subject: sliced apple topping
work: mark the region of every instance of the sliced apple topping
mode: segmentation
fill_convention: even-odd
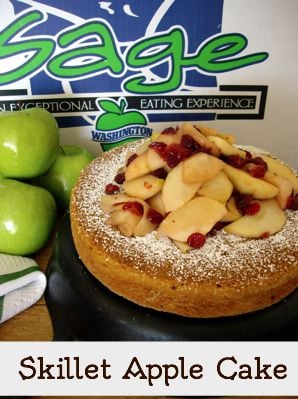
[[[149,218],[148,217],[149,206],[144,202],[144,210],[142,218],[136,226],[134,230],[134,235],[137,236],[142,237],[148,234],[154,230],[155,230],[156,226],[156,224],[152,222],[153,221]]]
[[[149,198],[161,191],[164,184],[164,180],[152,175],[147,175],[128,181],[124,181],[123,185],[123,189],[126,194],[133,197],[137,197],[144,200]]]
[[[211,136],[213,135],[206,136],[198,129],[194,126],[187,122],[182,125],[181,129],[183,135],[187,135],[191,137],[203,148],[207,149],[209,153],[213,155],[218,157],[220,154],[220,150],[216,144],[209,138],[214,136]]]
[[[207,126],[201,125],[197,125],[196,123],[195,128],[206,137],[211,136],[217,136],[219,134],[217,130],[213,128]]]
[[[210,197],[220,202],[225,204],[230,198],[233,191],[233,185],[229,179],[224,171],[221,171],[215,175],[212,179],[205,182],[198,190],[198,194]]]
[[[126,194],[118,193],[120,194],[108,195],[106,194],[101,196],[101,206],[104,211],[109,213],[110,212],[111,212],[118,203],[123,203],[129,200],[131,198]]]
[[[125,172],[125,180],[129,181],[141,176],[145,175],[150,173],[150,169],[147,162],[147,152],[144,152],[143,154],[137,155],[127,164]]]
[[[268,167],[268,171],[277,175],[290,181],[293,187],[294,192],[298,194],[298,179],[293,172],[286,164],[282,163],[278,160],[267,155],[265,155],[261,154],[260,157],[267,163]]]
[[[218,133],[218,136],[226,141],[230,144],[235,144],[235,136],[230,134],[222,133]]]
[[[257,199],[267,199],[275,197],[278,194],[279,190],[277,187],[261,179],[253,177],[250,174],[243,170],[235,168],[225,163],[223,169],[228,176],[237,191],[244,194],[251,194]]]
[[[278,188],[279,190],[278,195],[277,193],[276,198],[279,204],[282,209],[286,209],[286,208],[288,204],[289,197],[291,196],[293,189],[291,182],[287,179],[269,172],[267,172],[264,177],[264,180],[270,183]]]
[[[110,210],[110,215],[108,221],[109,224],[118,228],[124,236],[143,236],[149,233],[155,229],[157,224],[160,224],[163,219],[163,215],[154,210],[144,201],[138,198],[131,197],[124,195],[115,195],[111,197],[110,205],[106,195],[102,197],[102,207]]]
[[[162,193],[160,192],[158,193],[152,197],[150,197],[147,201],[147,202],[151,208],[155,210],[162,215],[165,215],[166,212],[162,197]]]
[[[181,130],[176,128],[176,129],[172,127],[164,129],[157,137],[155,137],[154,141],[158,142],[162,142],[168,145],[175,143],[175,144],[179,144],[181,140],[182,131]]]
[[[169,213],[159,226],[158,231],[159,234],[168,236],[174,240],[186,243],[191,234],[195,233],[199,233],[204,235],[208,233],[219,220],[223,217],[226,212],[225,206],[217,201],[207,197],[197,197],[189,201],[179,208]]]
[[[133,235],[136,228],[142,219],[144,212],[144,208],[141,202],[137,201],[133,198],[127,197],[129,198],[125,198],[125,201],[118,202],[114,202],[113,208],[112,208],[110,216],[108,220],[108,223],[114,226],[118,227],[122,234],[128,237]]]
[[[150,148],[148,148],[147,155],[147,164],[150,171],[153,171],[157,170],[166,166],[166,162],[157,152]]]
[[[209,139],[211,141],[220,149],[221,154],[225,156],[238,155],[242,158],[246,159],[246,152],[240,149],[239,149],[221,137],[217,136],[210,136]]]
[[[227,201],[226,206],[228,210],[229,211],[240,217],[241,217],[241,213],[237,206],[236,201],[234,196],[231,196],[229,200]]]
[[[278,203],[275,199],[268,199],[270,200],[258,201],[260,207],[259,211],[253,215],[245,215],[239,219],[223,228],[226,233],[248,238],[260,238],[265,232],[271,235],[281,230],[286,220],[286,216],[284,212],[280,207]]]
[[[200,182],[193,183],[185,182],[183,175],[183,163],[180,163],[168,173],[162,191],[162,199],[164,207],[166,213],[175,210],[183,205],[188,201],[193,198],[201,184]]]
[[[101,206],[104,212],[109,214],[108,222],[126,236],[142,237],[155,230],[157,238],[166,235],[184,253],[195,248],[201,248],[209,236],[217,235],[217,230],[246,238],[266,238],[282,229],[286,219],[285,209],[298,210],[298,179],[289,167],[277,160],[262,154],[253,154],[234,145],[234,136],[209,128],[185,123],[178,127],[170,127],[143,143],[141,147],[127,157],[125,165],[117,171],[114,180],[105,186],[105,193],[101,198]]]
[[[108,221],[111,225],[116,226],[117,226],[121,233],[126,236],[129,237],[133,235],[135,229],[141,218],[140,216],[132,213],[127,212],[126,210],[120,209],[115,211],[111,214],[111,215]]]
[[[234,144],[235,142],[235,136],[231,134],[227,133],[222,133],[213,128],[201,125],[195,125],[196,129],[198,129],[203,135],[207,137],[210,136],[217,136],[223,139],[229,143],[230,144]]]
[[[224,163],[216,157],[201,152],[191,156],[185,160],[182,164],[183,166],[182,171],[183,181],[187,183],[204,183],[209,180],[213,178],[223,169]]]
[[[186,253],[192,249],[192,247],[191,247],[186,243],[173,240],[173,243],[179,248],[182,253]]]

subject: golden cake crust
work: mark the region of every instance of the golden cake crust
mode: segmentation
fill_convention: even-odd
[[[166,237],[157,239],[155,231],[144,237],[124,237],[118,230],[107,223],[107,216],[101,208],[101,198],[106,184],[112,182],[118,168],[124,164],[127,153],[135,151],[141,142],[135,142],[109,151],[93,161],[83,172],[72,194],[71,207],[71,225],[74,242],[79,256],[89,271],[100,281],[115,293],[143,306],[188,317],[215,317],[237,315],[265,308],[279,301],[298,287],[298,244],[297,213],[287,211],[287,221],[282,231],[266,239],[246,239],[229,235],[221,231],[215,237],[209,237],[203,248],[193,250],[184,254]]]

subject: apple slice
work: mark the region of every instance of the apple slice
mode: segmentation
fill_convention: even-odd
[[[245,171],[233,167],[229,165],[224,163],[224,170],[230,180],[233,184],[235,189],[243,194],[248,194],[252,195],[256,199],[267,199],[275,197],[278,194],[279,190],[277,187],[259,178],[255,178]]]
[[[120,203],[127,202],[125,201],[130,201],[131,199],[128,195],[120,193],[119,194],[109,195],[105,194],[101,196],[101,208],[102,208],[104,212],[111,212],[114,208],[115,204]]]
[[[173,241],[174,244],[179,248],[182,253],[186,253],[192,249],[194,249],[187,244],[188,243],[177,241]]]
[[[199,188],[198,193],[200,195],[210,197],[222,203],[226,203],[230,197],[233,191],[233,185],[229,179],[224,171],[220,171],[217,175],[210,180],[206,182]]]
[[[156,137],[154,141],[158,142],[162,142],[166,144],[167,145],[175,144],[179,144],[181,140],[182,133],[181,129],[179,129],[174,132],[176,133],[162,133],[162,132]]]
[[[168,214],[168,216],[163,220],[158,229],[158,235],[165,235],[176,241],[184,242],[185,243],[190,235],[197,232],[206,235],[213,227],[226,213],[226,209],[224,205],[219,202],[208,197],[196,197],[186,203],[178,209]]]
[[[132,180],[136,178],[150,173],[150,169],[147,162],[147,152],[146,152],[139,155],[129,163],[130,164],[126,167],[125,174],[125,180],[127,181]]]
[[[156,226],[156,225],[150,222],[147,217],[149,208],[149,206],[145,201],[139,200],[139,202],[143,205],[143,209],[144,211],[142,216],[138,223],[135,227],[133,234],[136,236],[142,237],[148,234],[154,230],[155,230]]]
[[[226,205],[226,206],[228,210],[229,211],[240,217],[242,216],[242,214],[237,207],[236,202],[234,196],[232,196],[228,201]]]
[[[151,142],[156,141],[156,140],[161,133],[159,132],[154,132],[151,134],[150,141]]]
[[[166,212],[162,198],[162,194],[163,193],[159,192],[157,194],[147,200],[148,205],[152,208],[164,216]]]
[[[129,237],[132,236],[143,236],[149,233],[155,229],[156,225],[150,222],[147,217],[149,206],[146,202],[138,198],[130,197],[126,196],[126,198],[120,198],[126,201],[119,202],[115,202],[111,210],[111,213],[108,220],[108,223],[116,227],[120,230],[122,234]],[[143,214],[141,215],[132,212],[128,209],[123,209],[124,204],[128,202],[137,202],[142,205],[143,209]]]
[[[182,162],[183,167],[182,174],[183,181],[186,183],[197,183],[199,182],[204,183],[209,180],[213,178],[222,170],[224,165],[223,161],[222,161],[215,157],[205,153],[201,152],[193,155],[188,158]]]
[[[203,134],[191,124],[188,122],[186,122],[182,124],[181,129],[182,135],[188,135],[190,136],[198,143],[203,147],[210,149],[211,154],[217,157],[220,155],[220,151],[216,144],[211,141],[210,138],[214,136],[209,136],[207,137]]]
[[[238,155],[242,158],[245,159],[246,157],[246,152],[240,149],[239,149],[221,137],[217,136],[210,136],[209,138],[213,143],[217,145],[223,155],[228,156],[234,155]]]
[[[215,129],[207,126],[199,125],[195,125],[195,128],[206,137],[211,136],[209,135],[216,136],[218,135],[218,131]]]
[[[283,163],[282,163],[278,160],[266,155],[262,154],[258,156],[260,156],[267,164],[268,166],[268,171],[277,175],[290,181],[293,187],[294,192],[298,194],[298,179],[293,172],[290,167]]]
[[[140,221],[142,217],[143,216],[136,215],[126,210],[118,209],[113,212],[110,216],[108,220],[108,223],[118,228],[123,235],[128,237],[132,236],[137,225]]]
[[[213,136],[217,136],[222,138],[226,141],[231,144],[234,144],[235,142],[235,138],[232,134],[222,133],[218,132],[215,128],[212,128],[200,125],[195,125],[196,128],[206,137]]]
[[[232,196],[227,202],[226,204],[227,212],[220,221],[223,222],[232,222],[238,219],[243,216],[242,215],[240,211],[239,211],[236,205],[235,198]]]
[[[223,230],[227,233],[247,238],[260,238],[263,234],[267,234],[271,235],[281,230],[286,220],[285,212],[281,209],[279,205],[275,199],[270,199],[262,201],[258,201],[260,208],[259,212],[254,215],[247,215],[243,216],[239,219],[223,228]]]
[[[199,188],[201,184],[200,182],[192,183],[186,183],[183,179],[183,162],[181,162],[169,172],[166,178],[162,191],[162,199],[164,207],[166,213],[174,210],[180,207],[188,201],[193,198]]]
[[[293,187],[291,183],[288,179],[284,178],[269,172],[266,172],[265,176],[262,178],[266,181],[277,187],[279,190],[278,195],[277,193],[276,198],[279,204],[282,209],[286,209],[289,197],[291,196],[293,189]]]
[[[220,221],[221,222],[225,223],[229,223],[233,222],[237,220],[241,217],[242,217],[242,214],[238,215],[228,210],[227,211],[227,212]]]
[[[150,170],[150,171],[154,171],[160,168],[164,168],[167,164],[165,160],[162,159],[158,153],[150,148],[149,148],[147,152],[147,164]]]
[[[218,137],[219,137],[223,139],[228,142],[228,143],[232,145],[233,144],[235,144],[236,140],[235,141],[235,136],[231,135],[233,134],[222,133],[218,133]]]
[[[125,193],[130,196],[139,198],[144,200],[153,196],[159,192],[162,188],[164,184],[164,180],[155,176],[151,175],[145,175],[129,181],[124,181],[123,186],[122,186]]]

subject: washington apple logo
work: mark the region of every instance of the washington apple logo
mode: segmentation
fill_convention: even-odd
[[[97,104],[99,109],[103,111],[96,121],[96,130],[101,131],[112,131],[117,130],[124,127],[134,125],[146,125],[147,121],[144,115],[140,112],[136,110],[131,109],[127,111],[127,102],[125,98],[120,98],[119,103],[111,99],[106,99],[98,100]]]

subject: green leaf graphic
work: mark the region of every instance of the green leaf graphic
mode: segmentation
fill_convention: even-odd
[[[122,98],[120,101],[120,107],[121,113],[125,113],[124,112],[127,106],[127,103],[126,99]]]
[[[110,100],[101,100],[97,102],[99,103],[98,104],[102,110],[110,113],[121,114],[121,110],[117,104]]]

